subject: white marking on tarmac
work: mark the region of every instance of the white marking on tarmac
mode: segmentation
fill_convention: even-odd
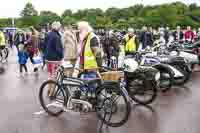
[[[46,111],[42,110],[41,111],[33,113],[35,115],[40,115],[46,113]]]

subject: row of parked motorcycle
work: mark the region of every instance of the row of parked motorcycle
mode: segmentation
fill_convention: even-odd
[[[130,94],[131,98],[135,101],[141,104],[149,104],[153,102],[156,98],[158,91],[166,92],[170,90],[175,85],[183,85],[187,83],[190,79],[193,71],[195,67],[195,65],[199,65],[199,52],[200,42],[190,43],[178,42],[174,42],[169,45],[164,45],[160,42],[155,42],[154,46],[146,49],[139,52],[135,52],[129,55],[124,58],[123,66],[127,85],[127,89]]]
[[[108,67],[102,67],[99,73],[93,78],[94,73],[86,71],[79,72],[78,77],[70,76],[65,74],[66,68],[72,72],[73,66],[67,63],[59,66],[56,76],[56,80],[47,80],[41,85],[39,93],[39,99],[42,107],[47,113],[53,116],[57,116],[64,112],[82,112],[86,113],[91,112],[96,112],[99,119],[105,124],[112,127],[117,127],[121,126],[127,122],[131,113],[131,100],[139,104],[146,105],[151,104],[157,97],[158,91],[166,92],[171,90],[173,85],[183,85],[189,81],[195,65],[199,65],[199,51],[200,43],[196,42],[192,44],[187,44],[180,42],[174,42],[169,45],[164,45],[160,42],[155,42],[154,46],[150,48],[129,54],[123,57],[121,67],[115,69]],[[111,72],[122,73],[123,76],[116,80],[107,80],[100,78],[94,78],[106,72]],[[50,102],[46,102],[47,96]]]

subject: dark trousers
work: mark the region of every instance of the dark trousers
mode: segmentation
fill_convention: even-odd
[[[108,49],[106,49],[105,52],[107,56],[107,66],[110,66],[111,61],[111,57],[110,53]]]
[[[23,71],[23,67],[26,73],[27,72],[28,72],[26,64],[20,64],[20,73],[24,72]]]
[[[33,53],[29,53],[29,57],[32,64],[34,64],[34,59],[33,61],[34,54]]]

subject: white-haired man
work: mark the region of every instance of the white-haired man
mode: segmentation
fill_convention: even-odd
[[[81,43],[80,61],[80,65],[81,69],[84,69],[90,76],[90,78],[95,78],[96,73],[99,67],[101,67],[102,62],[101,53],[102,52],[100,46],[100,42],[99,38],[95,35],[92,28],[89,24],[88,22],[83,21],[78,23],[78,27]]]
[[[134,29],[133,28],[129,28],[128,30],[128,34],[125,35],[125,42],[124,40],[125,44],[125,55],[131,54],[135,52],[136,51],[137,51],[139,44],[139,42],[135,34],[134,33]]]
[[[56,71],[57,65],[60,63],[64,56],[63,50],[63,45],[61,40],[61,36],[59,32],[61,25],[59,22],[54,22],[52,25],[52,31],[48,33],[48,34],[45,40],[45,48],[44,52],[45,58],[46,59],[48,64],[47,66],[48,68],[49,78],[54,78],[54,75]]]

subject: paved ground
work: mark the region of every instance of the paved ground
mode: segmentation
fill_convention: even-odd
[[[9,58],[9,62],[6,66],[6,73],[0,76],[0,103],[1,107],[0,112],[0,133],[96,133],[98,124],[95,114],[91,115],[86,115],[82,116],[65,113],[57,118],[50,117],[46,114],[36,115],[33,113],[41,110],[38,98],[38,89],[41,84],[47,77],[45,71],[41,72],[39,76],[36,76],[33,74],[28,75],[26,78],[21,78],[17,77],[18,67],[16,61],[15,52],[12,52]],[[115,128],[103,129],[104,133],[164,133],[200,133],[200,128],[199,124],[200,120],[200,91],[199,87],[200,83],[200,73],[194,73],[192,76],[192,81],[187,84],[186,87],[175,87],[173,91],[166,95],[160,94],[159,97],[153,105],[149,108],[135,105],[133,107],[131,116],[129,121],[124,126],[119,128]]]

